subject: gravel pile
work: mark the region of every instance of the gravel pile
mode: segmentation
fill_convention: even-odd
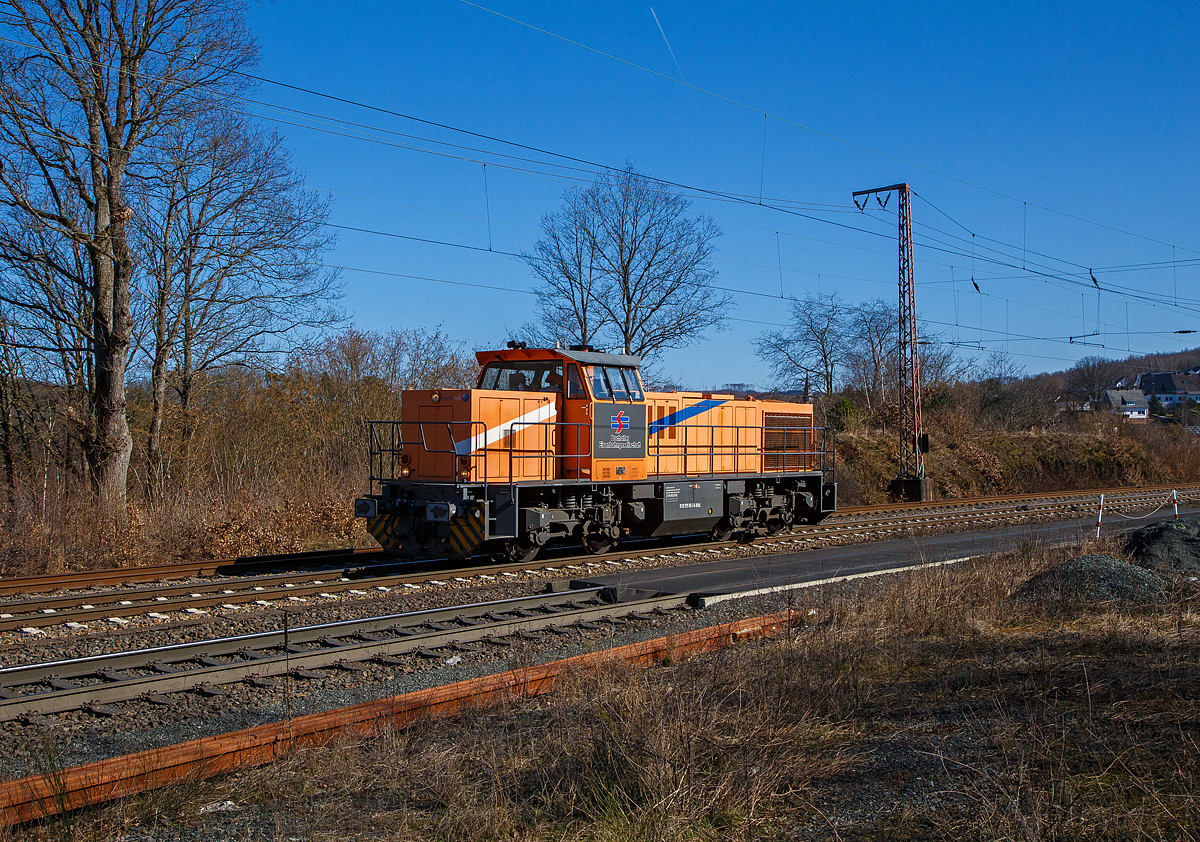
[[[1163,521],[1140,528],[1128,534],[1125,549],[1139,566],[1157,571],[1193,574],[1200,573],[1200,521]]]
[[[1143,604],[1165,600],[1171,583],[1169,579],[1160,574],[1129,563],[1110,555],[1084,555],[1066,561],[1031,578],[1015,592],[1014,597],[1018,603],[1066,604],[1116,602],[1123,604]]]

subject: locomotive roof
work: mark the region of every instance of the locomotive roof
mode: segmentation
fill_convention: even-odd
[[[607,365],[639,367],[642,359],[636,356],[589,351],[579,351],[567,349],[563,349],[558,352],[568,358],[584,364],[593,365]]]
[[[513,349],[477,352],[476,357],[482,365],[497,360],[548,359],[559,356],[587,365],[603,365],[639,367],[642,359],[638,356],[557,348],[553,349],[518,348]]]

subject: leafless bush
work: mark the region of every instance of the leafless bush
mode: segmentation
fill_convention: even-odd
[[[219,557],[371,544],[371,538],[352,516],[351,501],[367,487],[367,424],[399,417],[399,393],[406,388],[462,387],[473,384],[477,369],[473,355],[438,329],[414,329],[383,334],[348,330],[294,356],[286,369],[277,372],[233,366],[196,374],[189,387],[187,407],[178,400],[166,402],[158,469],[147,471],[143,451],[154,415],[152,390],[145,383],[131,389],[131,426],[135,434],[134,469],[126,527],[96,528],[98,514],[82,472],[73,471],[69,437],[56,436],[70,410],[60,391],[39,389],[26,401],[38,411],[26,427],[31,445],[20,452],[8,494],[0,502],[0,519],[10,528],[0,531],[0,571],[7,575],[155,562],[190,556]]]

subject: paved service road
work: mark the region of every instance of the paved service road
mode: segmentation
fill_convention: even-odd
[[[606,586],[692,595],[704,605],[704,598],[791,587],[832,578],[868,574],[917,565],[951,561],[1012,549],[1027,540],[1044,546],[1068,542],[1075,543],[1095,533],[1095,520],[1076,520],[1065,522],[1017,525],[973,532],[908,538],[791,553],[712,561],[677,567],[645,570],[573,581],[572,588]],[[1126,520],[1104,525],[1106,533],[1150,522]]]

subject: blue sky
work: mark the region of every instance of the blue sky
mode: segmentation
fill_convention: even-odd
[[[513,254],[532,249],[541,216],[557,210],[564,189],[593,179],[593,167],[453,131],[459,129],[608,166],[633,162],[641,171],[695,188],[750,197],[744,202],[695,197],[691,210],[713,216],[723,231],[715,254],[720,286],[740,291],[730,328],[665,357],[665,370],[697,389],[733,382],[769,383],[767,368],[753,355],[753,338],[788,316],[788,298],[835,290],[850,302],[896,297],[895,198],[884,213],[858,214],[851,192],[906,181],[913,185],[918,312],[968,357],[1005,347],[1030,372],[1065,368],[1081,356],[1176,350],[1198,344],[1173,330],[1200,328],[1200,242],[1196,209],[1200,8],[1194,5],[1074,3],[922,4],[621,2],[605,4],[483,2],[278,2],[255,5],[248,19],[261,44],[261,76],[328,96],[263,84],[253,94],[255,112],[285,136],[310,186],[330,193],[340,242],[330,260],[346,268],[344,306],[357,326],[370,329],[439,325],[471,346],[494,346],[531,314],[533,275]]]

